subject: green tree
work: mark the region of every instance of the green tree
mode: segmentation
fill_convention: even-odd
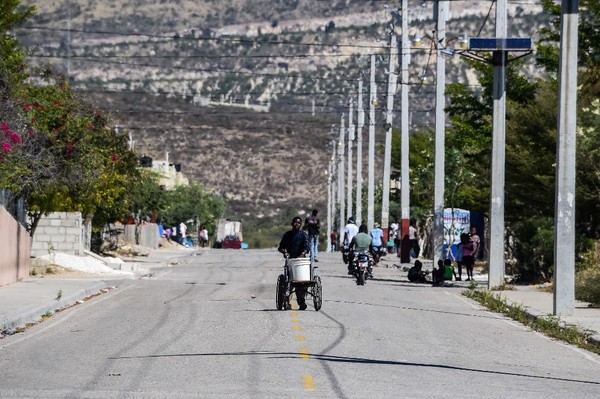
[[[455,163],[455,168],[447,164],[447,168],[456,172],[458,181],[461,181],[461,188],[456,190],[457,206],[473,210],[481,210],[488,209],[489,201],[491,167],[493,96],[493,69],[492,65],[480,62],[468,61],[472,68],[479,72],[479,80],[482,87],[481,92],[476,92],[464,85],[456,83],[448,86],[447,90],[450,100],[447,109],[452,126],[447,132],[446,151],[449,161]],[[525,107],[534,100],[537,86],[534,82],[529,82],[521,72],[522,60],[516,60],[509,63],[506,70],[507,126],[511,120],[510,109]],[[524,212],[524,209],[515,208],[516,216]],[[507,127],[507,142],[512,132]]]
[[[5,89],[10,89],[24,80],[24,73],[25,55],[14,35],[13,31],[30,16],[35,12],[35,7],[31,6],[26,8],[20,7],[20,0],[3,0],[0,4],[0,88]],[[1,100],[6,100],[4,96]]]
[[[157,214],[166,226],[176,225],[182,222],[187,223],[191,221],[197,229],[199,223],[205,226],[212,235],[217,220],[223,216],[225,209],[225,201],[219,196],[205,189],[203,185],[199,183],[192,183],[188,186],[179,186],[169,194],[169,203],[167,208]]]
[[[125,196],[127,187],[137,178],[137,157],[128,149],[126,136],[114,133],[108,126],[109,119],[80,97],[73,93],[65,79],[45,69],[32,74],[32,84],[23,85],[13,92],[17,97],[16,102],[24,109],[23,142],[29,145],[18,146],[19,151],[11,152],[0,166],[0,170],[4,171],[0,180],[3,186],[26,198],[29,215],[31,219],[30,233],[33,234],[41,215],[54,211],[80,211],[87,217],[91,217],[100,206],[106,215],[111,208],[117,214],[122,212],[122,200]]]
[[[169,200],[169,192],[159,185],[161,174],[150,168],[140,168],[140,179],[129,188],[129,200],[128,207],[129,213],[142,216],[149,216],[155,221],[157,214],[168,208]]]
[[[578,95],[577,104],[578,108],[577,161],[577,186],[576,216],[579,233],[594,238],[600,237],[600,209],[598,202],[600,179],[597,166],[600,161],[600,119],[598,110],[600,95],[600,0],[581,0],[579,4],[578,49]],[[549,73],[551,80],[555,86],[554,96],[558,90],[558,83],[560,24],[561,5],[548,0],[543,0],[542,4],[546,12],[553,14],[552,24],[547,28],[541,30],[541,39],[538,45],[537,63]],[[549,123],[553,124],[552,133],[555,133],[557,118],[556,114]]]

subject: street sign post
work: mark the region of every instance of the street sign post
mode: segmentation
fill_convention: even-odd
[[[505,51],[509,52],[528,51],[532,50],[532,38],[480,38],[468,38],[468,43],[467,47],[469,51]]]

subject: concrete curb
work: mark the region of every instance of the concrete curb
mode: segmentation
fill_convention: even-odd
[[[508,304],[512,306],[521,306],[526,318],[532,321],[542,318],[543,319],[547,319],[549,315],[535,309],[525,306],[519,304],[511,301],[507,301]],[[588,338],[587,342],[592,345],[600,347],[600,333],[592,331],[592,335]],[[577,326],[576,324],[568,323],[560,319],[559,324],[562,329],[566,329],[570,327],[577,327],[578,331],[582,331],[581,327]]]
[[[41,321],[44,315],[48,313],[54,314],[57,310],[61,310],[69,307],[86,298],[99,293],[104,289],[115,286],[115,281],[99,281],[87,287],[74,292],[69,295],[64,297],[57,301],[51,302],[25,311],[9,319],[4,320],[0,328],[0,332],[14,330],[18,328],[24,327],[28,324],[35,324]]]

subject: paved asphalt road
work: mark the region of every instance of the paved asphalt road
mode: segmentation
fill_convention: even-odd
[[[25,332],[3,339],[0,354],[0,398],[400,398],[600,398],[600,357],[547,338],[501,316],[490,313],[461,295],[461,287],[436,288],[407,283],[396,268],[376,268],[376,279],[359,288],[346,273],[339,254],[322,254],[318,269],[323,282],[323,308],[316,313],[310,300],[308,310],[275,311],[275,283],[283,262],[274,250],[208,250],[185,253],[174,266],[158,269],[152,278],[125,281],[117,289],[60,313]]]

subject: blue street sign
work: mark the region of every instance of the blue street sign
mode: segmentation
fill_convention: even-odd
[[[498,50],[509,51],[528,51],[532,50],[532,38],[468,38],[468,50],[473,51],[494,51]]]

